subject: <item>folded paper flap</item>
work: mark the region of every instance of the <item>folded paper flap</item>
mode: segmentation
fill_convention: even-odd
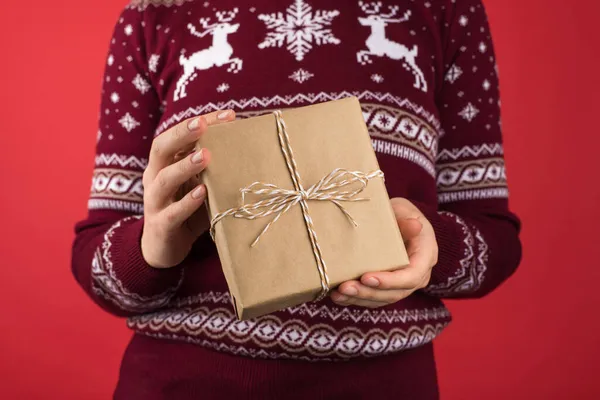
[[[257,246],[250,248],[251,244],[271,218],[252,220],[238,218],[225,218],[216,227],[216,240],[224,271],[231,289],[246,306],[265,304],[284,304],[273,299],[302,299],[307,302],[320,284],[315,259],[300,206],[290,208],[268,231]],[[329,201],[309,201],[308,206],[332,285],[360,276],[364,272],[375,270],[387,270],[406,264],[407,258],[382,178],[371,179],[359,197],[367,197],[370,201],[342,203],[360,227],[354,228],[337,206]],[[295,189],[281,149],[273,113],[262,116],[211,127],[201,140],[200,145],[211,150],[213,158],[203,177],[208,189],[212,216],[241,204],[240,189],[256,182],[271,184],[283,189]],[[307,189],[338,168],[368,173],[379,169],[357,98],[348,98],[342,100],[282,111],[302,186]]]

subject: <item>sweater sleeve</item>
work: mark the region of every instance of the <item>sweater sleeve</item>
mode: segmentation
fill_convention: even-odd
[[[122,13],[114,31],[107,57],[103,82],[95,161],[87,218],[76,225],[75,230],[76,235],[72,249],[72,271],[77,281],[90,297],[102,307],[115,315],[128,316],[146,312],[165,306],[181,284],[183,276],[183,266],[167,269],[155,269],[148,265],[142,256],[140,243],[143,226],[143,192],[142,179],[155,129],[160,117],[160,102],[151,84],[152,62],[148,68],[151,57],[146,53],[142,17],[142,13],[134,8],[127,8]]]
[[[439,260],[433,271],[431,281],[425,292],[435,297],[470,298],[483,296],[495,289],[515,271],[521,259],[520,220],[509,210],[501,129],[498,73],[487,15],[481,0],[458,0],[450,2],[447,13],[443,83],[436,96],[444,133],[440,140],[436,164],[439,209],[418,205],[433,225],[439,246]]]

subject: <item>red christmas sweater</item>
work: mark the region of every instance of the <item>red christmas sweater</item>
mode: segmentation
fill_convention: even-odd
[[[512,274],[520,262],[519,219],[509,210],[501,130],[497,67],[487,19],[481,0],[341,1],[336,0],[236,1],[137,0],[126,7],[116,24],[107,57],[103,83],[95,163],[87,218],[77,224],[72,256],[72,273],[90,297],[108,312],[127,318],[127,325],[138,334],[190,343],[238,356],[273,359],[330,360],[398,354],[430,342],[449,324],[450,316],[441,298],[477,298],[491,292]],[[330,299],[305,304],[242,323],[235,318],[215,247],[208,234],[201,236],[183,264],[167,270],[152,269],[141,256],[140,241],[143,225],[143,174],[153,138],[180,121],[215,110],[233,108],[241,119],[278,109],[337,99],[352,95],[359,98],[390,197],[404,197],[415,203],[433,224],[441,252],[428,287],[397,303],[380,309],[336,306]]]

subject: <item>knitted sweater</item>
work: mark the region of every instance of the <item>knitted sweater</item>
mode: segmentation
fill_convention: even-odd
[[[131,330],[144,335],[194,344],[230,354],[258,358],[322,361],[394,354],[431,342],[449,323],[450,317],[442,298],[479,298],[496,288],[514,272],[520,261],[519,220],[509,211],[501,132],[499,91],[496,62],[487,19],[481,0],[341,1],[337,0],[237,1],[136,0],[124,9],[116,25],[106,61],[88,218],[77,224],[71,266],[76,279],[94,301],[110,313],[125,317]],[[428,287],[397,303],[378,309],[336,306],[330,299],[286,309],[254,320],[239,322],[235,317],[215,247],[207,234],[200,237],[183,264],[169,269],[155,269],[146,264],[139,248],[143,222],[143,175],[153,138],[184,119],[219,109],[233,108],[241,119],[279,108],[296,107],[352,95],[359,99],[390,197],[405,197],[417,205],[433,225],[439,246],[439,258]]]

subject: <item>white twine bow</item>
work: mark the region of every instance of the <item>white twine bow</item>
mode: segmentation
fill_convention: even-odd
[[[359,226],[340,202],[349,202],[368,201],[368,198],[355,197],[365,189],[370,179],[384,177],[383,171],[377,170],[367,173],[337,168],[306,190],[302,187],[299,172],[292,151],[286,127],[281,111],[274,111],[280,143],[295,189],[283,189],[270,183],[255,182],[240,190],[242,203],[240,207],[232,208],[217,214],[212,218],[210,232],[214,241],[215,229],[218,222],[227,217],[242,218],[250,220],[274,216],[272,220],[268,222],[250,246],[254,247],[275,222],[293,206],[300,204],[317,264],[322,289],[316,301],[320,300],[329,294],[330,286],[326,265],[321,252],[313,222],[308,209],[308,201],[328,201],[333,203],[347,218],[355,227]],[[249,204],[245,203],[248,195],[259,196],[261,200]]]

